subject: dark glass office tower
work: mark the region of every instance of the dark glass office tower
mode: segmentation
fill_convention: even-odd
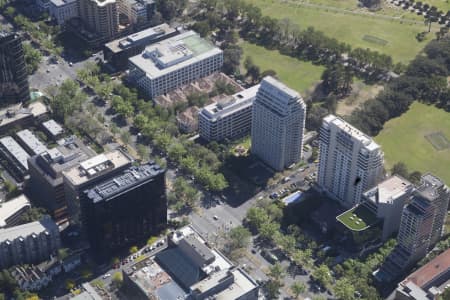
[[[15,33],[0,31],[0,107],[8,103],[24,102],[29,100],[29,89],[28,78],[21,38]]]
[[[165,194],[165,170],[155,164],[146,164],[138,167],[133,166],[85,190],[80,197],[81,215],[82,224],[87,236],[94,254],[98,261],[106,261],[116,252],[145,241],[150,236],[158,233],[165,228],[167,221],[167,202]]]

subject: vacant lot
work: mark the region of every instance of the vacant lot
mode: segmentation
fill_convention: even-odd
[[[419,42],[415,39],[417,33],[428,30],[421,20],[417,24],[411,24],[398,18],[397,20],[386,19],[368,14],[366,10],[360,9],[356,10],[354,14],[347,12],[308,6],[306,5],[327,4],[323,2],[329,2],[330,8],[335,1],[318,0],[319,2],[309,0],[309,4],[303,4],[278,0],[246,0],[249,2],[259,6],[264,14],[280,19],[287,18],[299,25],[301,29],[305,29],[310,26],[322,31],[329,36],[335,38],[340,41],[348,43],[354,47],[370,48],[389,55],[393,58],[395,62],[407,62],[413,59],[422,49],[426,45],[427,41]],[[344,4],[351,1],[336,1],[336,7],[341,9]],[[427,39],[433,38],[435,34],[428,34]],[[384,41],[383,43],[373,42],[374,41]]]
[[[255,64],[259,66],[262,72],[271,69],[277,73],[277,77],[285,84],[301,93],[304,97],[305,92],[319,82],[325,67],[314,65],[308,62],[304,62],[294,58],[281,54],[276,50],[268,50],[263,47],[243,41],[240,45],[243,49],[244,53],[242,57],[242,64],[247,56],[250,56]]]
[[[386,167],[388,169],[397,162],[402,161],[407,165],[410,171],[417,170],[423,172],[431,172],[440,177],[450,185],[450,149],[444,147],[445,141],[450,140],[450,114],[435,107],[415,102],[405,114],[386,123],[383,130],[375,139],[382,147],[385,153]]]

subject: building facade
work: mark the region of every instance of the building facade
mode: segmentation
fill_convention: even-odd
[[[152,0],[118,0],[118,6],[120,17],[125,17],[128,24],[135,26],[149,24],[155,12],[156,6],[155,2]]]
[[[111,176],[95,185],[91,186],[81,194],[80,199],[82,225],[85,230],[93,252],[99,261],[107,260],[113,253],[145,241],[150,235],[159,233],[167,225],[167,202],[165,194],[165,170],[155,164],[150,163],[136,167],[132,166],[115,176]]]
[[[324,192],[336,200],[345,207],[349,208],[360,203],[363,192],[375,186],[383,178],[383,171],[384,155],[379,145],[374,142],[371,138],[363,133],[340,118],[333,115],[329,115],[323,119],[323,123],[319,135],[319,150],[320,148],[318,175],[317,182]]]
[[[94,151],[87,147],[74,135],[65,139],[60,140],[58,147],[46,151],[40,154],[32,156],[28,160],[28,165],[30,177],[28,183],[29,190],[33,195],[33,200],[41,206],[45,207],[49,212],[55,221],[59,224],[69,221],[69,210],[64,188],[63,175],[63,171],[67,170],[95,155]]]
[[[114,150],[93,157],[81,162],[70,168],[63,171],[64,193],[67,204],[71,222],[76,223],[80,223],[80,197],[86,189],[103,180],[119,173],[130,166],[132,162],[131,158],[123,152],[119,150]]]
[[[22,40],[18,34],[5,32],[0,30],[0,94],[1,104],[4,105],[7,103],[25,102],[30,99],[30,94],[28,80],[28,75],[26,67],[22,45]]]
[[[199,123],[199,133],[201,137],[208,141],[221,141],[225,139],[235,139],[249,134],[251,130],[252,120],[252,113],[253,103],[259,88],[259,84],[250,88],[235,94],[220,102],[210,104],[202,109],[198,117]]]
[[[382,220],[382,240],[386,240],[399,230],[401,217],[404,206],[406,202],[410,198],[414,188],[413,184],[397,175],[395,175],[381,182],[374,187],[363,194],[362,205],[366,206],[371,211],[376,215],[376,217]]]
[[[430,174],[422,176],[421,184],[417,188],[408,204],[403,209],[400,226],[397,238],[397,245],[387,258],[377,273],[377,278],[382,281],[391,281],[397,278],[410,268],[427,254],[441,238],[445,222],[450,195],[448,187],[438,178]]]
[[[303,138],[305,125],[306,111],[306,106],[301,96],[296,92],[270,76],[263,79],[257,92],[255,100],[253,101],[251,135],[251,151],[269,166],[278,171],[282,170],[287,167],[301,160],[303,151]]]
[[[118,9],[116,0],[106,0],[102,1],[98,0],[79,0],[79,15],[84,24],[88,29],[93,31],[98,34],[101,38],[106,40],[110,40],[116,37],[118,33],[119,28],[118,17]]]
[[[0,155],[4,160],[8,167],[8,171],[13,175],[16,180],[21,182],[28,173],[28,167],[27,160],[29,157],[28,153],[10,136],[6,136],[0,139]]]
[[[60,246],[60,237],[58,228],[54,221],[48,216],[46,216],[39,221],[25,224],[5,229],[0,229],[0,268],[7,268],[13,265],[20,264],[32,264],[39,263],[49,258]]]
[[[164,94],[198,79],[209,75],[220,70],[223,64],[223,54],[222,50],[214,46],[193,31],[189,31],[178,35],[146,47],[142,54],[129,58],[129,79],[150,98]]]
[[[58,25],[63,25],[68,20],[79,16],[79,9],[77,0],[50,0],[49,7],[49,13],[52,18],[55,19]]]

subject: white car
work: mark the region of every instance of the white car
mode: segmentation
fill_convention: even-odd
[[[213,219],[217,221],[219,218],[216,214],[215,216],[214,214]]]
[[[112,274],[108,273],[103,275],[103,279],[105,279],[111,276],[111,275]]]

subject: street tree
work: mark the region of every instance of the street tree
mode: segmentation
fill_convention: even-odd
[[[229,243],[228,243],[231,249],[232,250],[249,247],[248,246],[250,242],[251,234],[249,230],[242,226],[238,226],[230,230],[228,234],[229,239]]]
[[[340,300],[354,300],[355,289],[351,282],[346,278],[342,278],[338,280],[337,280],[335,285],[333,289],[334,291],[335,296]]]
[[[330,271],[327,265],[323,264],[320,265],[320,266],[314,269],[312,274],[315,280],[317,280],[322,286],[326,287],[330,284],[332,279]]]
[[[298,299],[299,295],[304,293],[306,291],[306,287],[304,283],[296,281],[290,287],[291,290],[294,295],[295,299]]]

